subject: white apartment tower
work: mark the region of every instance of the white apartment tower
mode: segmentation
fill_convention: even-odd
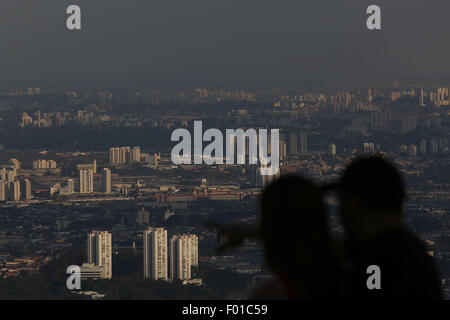
[[[79,188],[80,193],[93,193],[93,170],[89,169],[81,169],[80,172],[80,177],[79,181],[80,189]]]
[[[0,181],[0,201],[6,201],[7,199],[7,183],[3,181]]]
[[[170,280],[187,280],[191,279],[191,273],[192,267],[198,266],[198,239],[196,235],[190,235],[187,234],[183,235],[175,235],[171,237],[170,242]]]
[[[143,232],[144,270],[144,278],[154,280],[168,280],[168,265],[167,242],[167,231],[163,228],[149,228]]]
[[[128,147],[122,147],[120,148],[119,159],[119,163],[123,164],[129,162],[130,162],[131,156],[131,147],[127,146]]]
[[[87,243],[87,249],[88,263],[103,267],[104,272],[103,277],[105,279],[112,279],[112,245],[111,234],[106,231],[93,231],[88,234]]]
[[[132,155],[131,160],[133,162],[140,162],[140,153],[141,155],[140,147],[133,147],[132,151]]]
[[[115,164],[119,163],[120,152],[120,148],[110,148],[110,155],[109,153],[110,158],[109,160],[110,164]]]
[[[68,180],[67,178],[67,190],[69,194],[71,194],[75,193],[75,184],[73,179],[69,178]]]
[[[11,181],[7,183],[6,196],[6,200],[11,201],[19,201],[21,197],[20,182],[21,181]]]

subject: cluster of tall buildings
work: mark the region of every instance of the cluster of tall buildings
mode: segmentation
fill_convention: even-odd
[[[94,192],[94,170],[90,169],[79,169],[79,192],[85,194]],[[102,186],[104,194],[109,194],[112,192],[111,171],[109,168],[104,168],[102,172]]]
[[[43,113],[44,117],[43,118],[39,109],[38,111],[33,114],[34,118],[26,113],[27,112],[23,112],[21,116],[21,122],[19,123],[19,127],[25,127],[30,126],[39,127],[48,127],[52,126],[53,122],[48,113]]]
[[[361,99],[358,95],[353,94],[349,91],[345,90],[338,90],[337,94],[333,96],[329,96],[328,103],[329,107],[333,113],[337,114],[346,113],[352,113],[359,112],[362,108],[363,103]],[[368,91],[367,100],[371,101],[373,99],[372,92]],[[319,95],[319,102],[325,102],[325,96],[320,99]]]
[[[22,180],[6,181],[0,180],[0,201],[10,201],[31,200],[31,183],[27,178]]]
[[[0,168],[0,201],[10,201],[31,200],[31,184],[30,180],[26,179],[19,179],[17,176],[17,170],[20,169],[20,162],[16,159],[10,159],[10,165],[6,167]]]
[[[308,152],[308,136],[306,132],[302,131],[298,132],[292,132],[288,134],[288,153],[292,155],[303,154],[309,153]]]
[[[147,228],[143,233],[143,252],[144,268],[143,275],[145,279],[156,280],[190,280],[192,276],[192,267],[198,267],[198,236],[191,234],[173,235],[168,240],[168,232],[163,228]],[[112,279],[112,238],[110,233],[106,231],[93,231],[88,234],[87,241],[87,252],[88,262],[82,265],[81,272],[83,279],[91,278],[96,279]]]
[[[374,143],[368,142],[364,142],[363,145],[363,152],[366,153],[374,152],[375,151],[375,147]]]
[[[187,280],[191,279],[191,275],[192,267],[198,267],[198,237],[192,234],[174,235],[168,240],[167,230],[163,228],[148,228],[143,232],[144,278],[154,280]]]
[[[444,137],[439,137],[441,138],[430,138],[432,139],[422,138],[420,141],[420,148],[419,150],[421,155],[430,154],[435,154],[440,152],[446,148],[448,147],[448,139]]]
[[[41,159],[33,161],[33,169],[55,169],[57,166],[55,161],[54,160],[50,160]]]
[[[436,106],[445,106],[450,105],[450,88],[449,88],[443,87],[445,88],[437,88],[435,92],[429,92],[428,95],[430,102],[431,102]],[[424,105],[423,96],[424,96],[423,89],[421,92],[421,98],[420,100],[422,105]]]
[[[141,154],[141,152],[140,147],[132,147],[126,146],[128,147],[116,147],[110,148],[109,153],[110,164],[114,165],[130,163],[135,163],[140,162]]]

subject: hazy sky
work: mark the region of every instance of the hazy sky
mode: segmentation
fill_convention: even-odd
[[[450,76],[450,0],[386,0],[382,1],[350,0],[148,0],[0,0],[0,87],[109,87],[113,88],[154,87],[192,87],[281,86],[302,82],[329,82],[343,80],[395,79],[426,76]],[[66,30],[66,7],[71,4],[81,5],[83,30],[75,32]],[[382,31],[370,31],[366,29],[366,7],[371,4],[378,4],[382,9]]]

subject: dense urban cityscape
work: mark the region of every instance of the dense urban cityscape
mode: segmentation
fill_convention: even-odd
[[[297,173],[309,176],[319,183],[334,182],[350,159],[362,153],[382,153],[396,162],[408,184],[407,219],[409,227],[419,234],[438,265],[446,299],[450,298],[449,166],[450,98],[448,86],[420,85],[398,82],[385,82],[369,88],[294,88],[265,90],[201,89],[182,91],[102,92],[32,88],[0,92],[0,206],[2,221],[0,228],[0,297],[11,293],[18,298],[32,298],[32,291],[19,291],[19,285],[62,261],[57,272],[65,279],[68,265],[80,265],[84,290],[72,295],[65,287],[65,280],[57,286],[71,298],[135,298],[120,287],[133,275],[133,282],[149,298],[246,298],[252,287],[269,275],[263,264],[262,251],[258,242],[248,242],[241,248],[223,255],[216,255],[217,235],[205,225],[211,221],[229,223],[256,223],[258,218],[258,195],[271,178],[258,175],[257,165],[244,164],[192,165],[174,165],[171,160],[171,132],[178,128],[192,128],[194,120],[201,120],[207,128],[274,128],[280,130],[279,156],[281,173]],[[326,199],[332,213],[330,224],[337,237],[342,230],[336,215],[336,198],[332,195]],[[227,277],[238,280],[218,289],[217,282]],[[147,283],[158,280],[154,286]]]

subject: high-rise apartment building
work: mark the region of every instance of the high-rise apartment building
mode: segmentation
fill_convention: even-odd
[[[79,189],[80,193],[93,193],[93,170],[89,169],[81,169],[80,172],[79,184],[80,188]]]
[[[111,165],[124,164],[129,163],[140,162],[141,154],[141,152],[140,147],[134,147],[132,148],[128,146],[124,147],[118,147],[110,148],[109,153],[109,161]]]
[[[6,201],[7,199],[7,183],[3,181],[0,181],[0,201]]]
[[[69,178],[68,180],[67,178],[67,190],[69,194],[71,194],[75,193],[75,183],[73,179]]]
[[[93,231],[88,234],[87,241],[87,249],[88,263],[97,266],[103,267],[104,274],[102,278],[107,279],[112,279],[112,238],[110,233],[106,231]]]
[[[131,158],[131,147],[127,146],[129,147],[122,147],[120,148],[119,159],[122,164],[130,162]]]
[[[110,164],[116,164],[120,163],[119,159],[120,157],[120,148],[110,148],[109,155],[109,160]]]
[[[20,181],[10,181],[7,183],[6,194],[6,200],[11,201],[19,201],[21,198]]]
[[[131,160],[133,162],[140,162],[140,156],[141,158],[140,154],[141,155],[140,147],[133,147],[132,151],[132,155]]]
[[[149,228],[143,232],[144,270],[144,278],[154,280],[168,280],[168,260],[167,231],[163,228]]]
[[[187,280],[191,279],[191,271],[192,267],[198,265],[198,239],[196,235],[175,235],[171,237],[170,242],[170,280]]]

